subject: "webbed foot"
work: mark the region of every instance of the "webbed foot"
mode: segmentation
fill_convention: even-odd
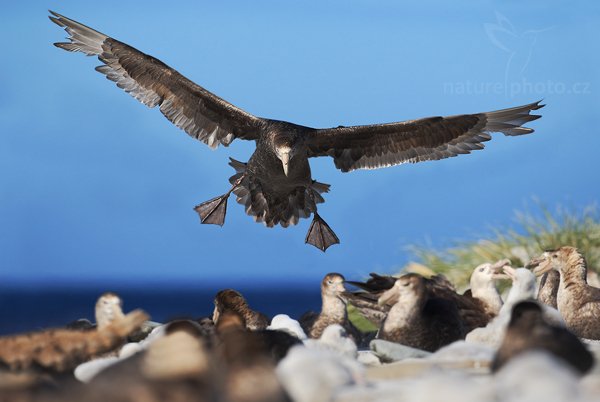
[[[340,243],[338,238],[331,228],[329,226],[317,213],[314,213],[314,217],[312,222],[309,228],[307,235],[305,239],[305,243],[310,244],[316,247],[325,252],[327,248],[334,244],[338,244]]]
[[[224,223],[226,214],[227,202],[230,192],[202,203],[194,207],[194,210],[199,214],[202,224],[214,224],[222,226]]]

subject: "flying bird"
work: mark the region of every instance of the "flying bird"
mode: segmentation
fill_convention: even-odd
[[[196,84],[159,60],[115,39],[50,10],[50,19],[67,31],[69,42],[54,43],[59,48],[96,57],[103,63],[95,69],[139,101],[152,108],[157,107],[165,117],[188,134],[214,149],[220,145],[227,146],[236,139],[255,141],[256,150],[246,163],[231,159],[230,165],[237,171],[230,179],[232,186],[226,193],[198,205],[194,208],[200,217],[201,223],[224,225],[228,197],[234,192],[238,203],[244,205],[247,214],[268,227],[296,225],[300,218],[314,217],[304,241],[324,251],[330,246],[339,243],[338,237],[318,213],[317,204],[325,202],[322,194],[328,192],[330,186],[312,179],[309,158],[325,156],[332,157],[336,167],[344,173],[359,169],[376,169],[400,164],[442,159],[484,148],[483,143],[491,139],[491,132],[500,132],[508,136],[528,134],[534,131],[521,125],[541,117],[529,113],[544,106],[538,102],[499,111],[443,117],[438,116],[394,123],[317,129],[283,121],[257,117],[231,104]]]

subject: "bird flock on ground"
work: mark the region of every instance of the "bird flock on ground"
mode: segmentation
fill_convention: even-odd
[[[588,285],[585,257],[574,247],[560,247],[531,260],[527,268],[513,268],[508,259],[475,267],[468,290],[460,294],[443,275],[427,277],[411,272],[398,277],[373,274],[364,282],[348,281],[339,273],[326,274],[321,283],[322,311],[308,312],[297,321],[282,313],[271,319],[252,309],[240,293],[230,288],[216,293],[212,317],[155,323],[140,309],[124,315],[121,300],[115,293],[104,293],[95,305],[96,324],[80,319],[59,328],[0,337],[0,401],[295,401],[432,400],[437,395],[459,395],[461,400],[522,400],[535,376],[544,376],[545,391],[536,390],[538,396],[548,393],[546,400],[558,400],[570,392],[571,400],[586,400],[600,389],[600,376],[592,376],[600,333],[600,289]],[[349,305],[379,329],[374,332],[361,332],[348,317]],[[487,382],[466,386],[470,369],[489,374]],[[494,284],[502,277],[513,282],[504,300]],[[576,386],[588,376],[586,392]]]

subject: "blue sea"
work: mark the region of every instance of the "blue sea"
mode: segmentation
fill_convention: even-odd
[[[97,299],[106,289],[85,288],[77,287],[49,288],[0,287],[0,335],[32,331],[52,327],[59,327],[80,318],[86,318],[94,322],[94,307]],[[110,289],[120,295],[124,302],[124,312],[140,308],[148,313],[153,321],[163,322],[177,318],[198,318],[211,315],[214,307],[213,298],[220,288],[194,289],[178,286]],[[284,313],[296,319],[308,310],[319,311],[321,302],[319,287],[287,287],[235,288],[244,295],[251,307],[266,314],[271,317],[277,314]]]

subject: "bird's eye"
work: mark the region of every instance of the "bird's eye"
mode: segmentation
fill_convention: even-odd
[[[479,271],[479,272],[483,272],[484,270],[484,268],[480,268]]]
[[[332,280],[328,280],[327,283],[329,284],[333,284],[333,281]]]

